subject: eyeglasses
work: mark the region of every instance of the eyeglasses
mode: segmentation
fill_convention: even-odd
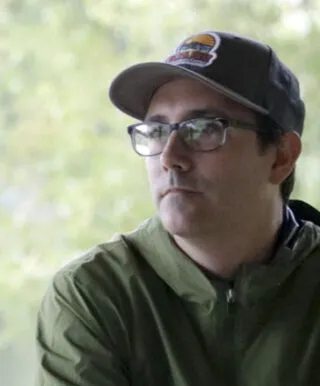
[[[161,154],[172,132],[177,131],[184,142],[192,151],[201,152],[205,152],[212,151],[224,145],[226,141],[226,133],[228,128],[232,127],[258,131],[257,127],[253,123],[249,123],[229,118],[213,117],[204,117],[183,121],[179,123],[170,124],[158,122],[143,122],[129,126],[128,130],[134,150],[140,155],[145,157],[154,156]]]

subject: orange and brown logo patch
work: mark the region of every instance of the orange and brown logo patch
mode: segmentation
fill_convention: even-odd
[[[215,33],[210,32],[206,32],[192,36],[183,41],[177,48],[174,54],[169,56],[166,60],[166,63],[175,65],[179,65],[183,64],[204,67],[209,66],[217,57],[216,51],[220,44],[220,37]]]

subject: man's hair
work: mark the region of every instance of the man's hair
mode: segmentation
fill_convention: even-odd
[[[258,141],[261,151],[265,151],[268,147],[273,145],[277,146],[281,143],[282,137],[285,132],[285,130],[277,125],[273,120],[266,116],[260,115],[262,114],[255,113],[257,123],[262,130],[258,131],[257,132]],[[285,180],[281,183],[280,188],[280,193],[282,198],[285,203],[287,203],[292,192],[294,187],[295,179],[295,169],[294,169]]]

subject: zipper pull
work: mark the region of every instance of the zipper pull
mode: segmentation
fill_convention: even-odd
[[[226,293],[226,299],[228,304],[234,304],[236,301],[236,294],[234,288],[229,288]]]

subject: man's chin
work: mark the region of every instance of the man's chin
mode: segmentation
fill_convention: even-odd
[[[164,227],[170,234],[178,236],[183,237],[191,236],[196,234],[199,232],[198,221],[196,221],[196,218],[191,218],[191,216],[175,215],[173,213],[169,214],[160,212],[159,215],[162,223]]]

